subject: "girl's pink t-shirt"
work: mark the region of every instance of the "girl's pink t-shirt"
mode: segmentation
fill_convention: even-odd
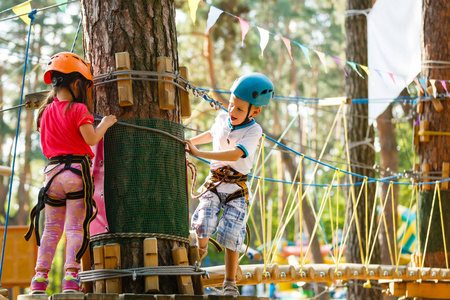
[[[53,101],[44,111],[40,121],[41,147],[44,155],[48,158],[61,155],[74,154],[83,155],[88,154],[91,159],[95,156],[91,148],[85,141],[81,134],[79,127],[84,124],[93,124],[93,115],[88,111],[87,106],[81,103],[73,103],[71,108],[65,109],[69,101],[59,101],[55,96]]]

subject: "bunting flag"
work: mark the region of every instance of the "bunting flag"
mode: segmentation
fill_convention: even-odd
[[[421,78],[418,79],[418,80],[423,89],[422,90],[425,96],[427,97],[428,95],[426,89],[426,84],[425,79]]]
[[[360,77],[364,79],[364,77],[358,70],[356,66],[356,63],[348,61],[345,62],[360,76]]]
[[[361,69],[365,70],[364,71],[367,75],[372,85],[373,83],[373,81],[368,67],[363,65],[360,65]]]
[[[310,66],[312,69],[312,67],[309,55],[309,49],[305,46],[299,43],[295,43],[298,45],[299,45],[304,55],[307,59]]]
[[[223,12],[223,10],[221,10],[213,6],[211,6],[208,16],[207,23],[207,27],[205,31],[205,34],[207,34],[211,28],[217,21],[220,16]]]
[[[345,76],[348,77],[348,75],[341,63],[340,59],[336,57],[332,56],[332,57],[341,68],[344,72]]]
[[[441,85],[442,85],[446,92],[448,97],[450,97],[449,92],[446,86],[446,84],[444,80],[440,80]]]
[[[394,79],[394,74],[388,72],[388,73],[392,80],[394,84],[396,84],[395,77]]]
[[[293,61],[293,59],[291,49],[291,41],[288,39],[280,35],[278,36],[281,38],[285,45],[290,56],[291,61]]]
[[[424,93],[424,91],[417,77],[416,77],[413,79],[416,84],[417,87],[419,92]]]
[[[432,79],[428,80],[430,81],[432,87],[433,95],[434,98],[437,98],[437,89],[435,84],[436,80]]]
[[[22,16],[19,17],[28,25],[30,25],[31,21],[27,14],[30,13],[32,11],[31,4],[31,0],[29,0],[25,2],[16,6],[12,7],[12,10],[16,15],[23,15]],[[26,15],[24,15],[22,14],[26,14]]]
[[[315,52],[318,56],[321,62],[325,69],[326,74],[327,72],[327,68],[325,58],[325,54],[319,51],[315,50],[314,50]]]
[[[195,25],[196,19],[196,14],[200,0],[189,0],[188,2],[190,10],[190,15],[193,22]]]
[[[264,50],[268,43],[269,39],[269,31],[266,30],[262,28],[258,27],[257,28],[260,34],[260,42],[261,52],[261,56],[263,56],[263,54]]]
[[[375,69],[375,71],[378,75],[381,80],[387,89],[388,86],[385,80],[384,79],[383,75],[382,75],[381,71],[380,71],[377,69]]]
[[[242,34],[242,46],[244,45],[244,41],[245,37],[248,32],[250,27],[249,22],[246,21],[238,17],[236,17],[240,22]]]
[[[58,6],[61,11],[65,13],[66,12],[67,4],[63,4],[65,5],[60,5]],[[59,4],[67,2],[67,0],[55,0],[56,3]]]

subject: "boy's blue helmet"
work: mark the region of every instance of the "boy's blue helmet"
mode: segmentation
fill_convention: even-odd
[[[230,90],[234,95],[243,100],[257,107],[267,106],[272,98],[274,93],[274,88],[273,84],[269,78],[262,74],[258,73],[250,73],[245,75],[244,75],[235,80]]]

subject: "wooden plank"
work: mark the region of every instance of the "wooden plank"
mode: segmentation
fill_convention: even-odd
[[[131,106],[134,102],[133,98],[132,85],[132,80],[131,79],[127,80],[121,80],[117,81],[119,101],[119,105],[123,107],[124,106]],[[131,66],[129,54],[128,52],[120,52],[115,54],[116,66],[116,70],[131,70]],[[118,79],[131,77],[131,73],[117,76]]]
[[[119,300],[119,294],[114,294],[108,293],[110,294],[102,293],[89,293],[85,295],[85,299],[88,300]]]
[[[104,259],[105,269],[120,269],[121,267],[120,245],[116,243],[112,243],[110,244],[104,245]],[[114,278],[112,279],[106,279],[106,293],[116,293],[120,294],[122,291],[122,278]]]
[[[48,300],[48,295],[46,294],[21,294],[23,295],[18,295],[17,300]]]
[[[84,254],[81,260],[81,263],[82,271],[87,271],[92,269],[91,266],[91,257],[90,246],[88,246],[88,248]],[[91,281],[87,281],[89,282],[82,282],[84,288],[84,292],[87,293],[92,293],[93,291],[93,282]]]
[[[420,134],[422,132],[429,131],[429,127],[430,123],[429,121],[420,121],[420,128],[419,133],[420,137],[420,142],[429,142],[430,140],[430,136],[426,134]]]
[[[175,105],[175,91],[172,83],[158,81],[158,85],[159,105],[160,109],[167,110],[174,109]],[[168,57],[157,57],[157,72],[166,72],[173,73],[172,64],[172,60]],[[158,79],[162,79],[172,81],[171,77],[158,76]]]
[[[0,166],[0,175],[5,176],[6,176],[10,177],[12,173],[12,171],[11,167],[5,166]]]
[[[437,112],[440,112],[444,110],[444,108],[440,100],[438,99],[432,99],[431,101],[434,107]],[[434,90],[432,86],[430,85],[426,90],[428,95],[434,95]]]
[[[450,172],[450,162],[443,162],[442,167],[442,177],[446,179],[449,178]],[[442,190],[448,190],[449,188],[449,183],[447,180],[446,182],[442,182],[441,187]]]
[[[159,294],[161,295],[155,295],[155,299],[158,300],[174,300],[172,299],[176,296],[174,295],[165,295]]]
[[[54,294],[48,299],[53,300],[84,300],[85,294],[83,293],[57,293],[55,294]]]
[[[421,283],[413,282],[406,282],[406,297],[409,298],[418,297],[430,299],[450,299],[450,283],[441,282],[435,283],[422,281]]]
[[[422,166],[422,176],[427,177],[431,176],[430,175],[429,173],[430,171],[430,164],[426,163],[423,163]],[[433,185],[431,184],[425,184],[423,185],[422,186],[422,190],[431,190],[433,189]],[[430,179],[423,179],[422,181],[425,183],[429,183],[430,181]]]
[[[157,238],[146,238],[143,245],[144,251],[144,267],[149,267],[158,266],[158,257]],[[145,293],[159,293],[159,276],[145,276]]]
[[[197,295],[203,295],[204,293],[204,288],[203,283],[201,277],[201,275],[197,276],[192,276],[192,280],[194,289],[194,293]],[[195,265],[195,263],[199,261],[199,255],[198,246],[194,245],[189,247],[189,264],[191,265]]]
[[[123,293],[125,294],[120,294],[120,300],[154,300],[155,298],[156,297],[152,294],[137,294]]]
[[[174,295],[173,299],[176,300],[203,300],[204,298],[204,296],[202,295]]]
[[[9,297],[9,290],[7,289],[0,289],[0,295],[1,295],[7,298]],[[18,294],[14,294],[18,296],[20,293]]]
[[[103,245],[101,246],[96,246],[93,248],[94,264],[94,269],[96,270],[100,270],[105,268],[104,263],[104,247]],[[106,287],[105,280],[98,280],[94,282],[94,289],[95,293],[106,293]]]
[[[180,295],[181,294],[186,294],[193,295],[194,291],[192,281],[190,276],[177,276],[178,287]],[[172,253],[174,264],[175,265],[189,265],[189,264],[187,256],[186,248],[182,247],[177,247],[173,249],[172,248]]]
[[[182,90],[180,91],[180,95],[181,115],[183,119],[185,119],[190,117],[192,112],[191,109],[191,103],[189,97],[189,92],[187,91]],[[181,67],[180,68],[180,74],[184,79],[189,80],[188,77],[189,77],[188,68],[184,66],[183,66]]]

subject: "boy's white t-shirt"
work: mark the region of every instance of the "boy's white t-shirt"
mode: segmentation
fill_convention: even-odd
[[[226,112],[221,112],[216,118],[210,132],[213,138],[213,151],[219,151],[233,149],[236,147],[240,148],[244,153],[244,155],[236,161],[223,161],[211,160],[210,168],[213,170],[223,167],[229,166],[240,173],[245,174],[249,174],[252,168],[254,156],[260,141],[262,134],[262,127],[253,120],[251,122],[241,126],[232,126],[229,116]],[[231,193],[240,188],[237,184],[220,184],[217,189],[218,192]]]

